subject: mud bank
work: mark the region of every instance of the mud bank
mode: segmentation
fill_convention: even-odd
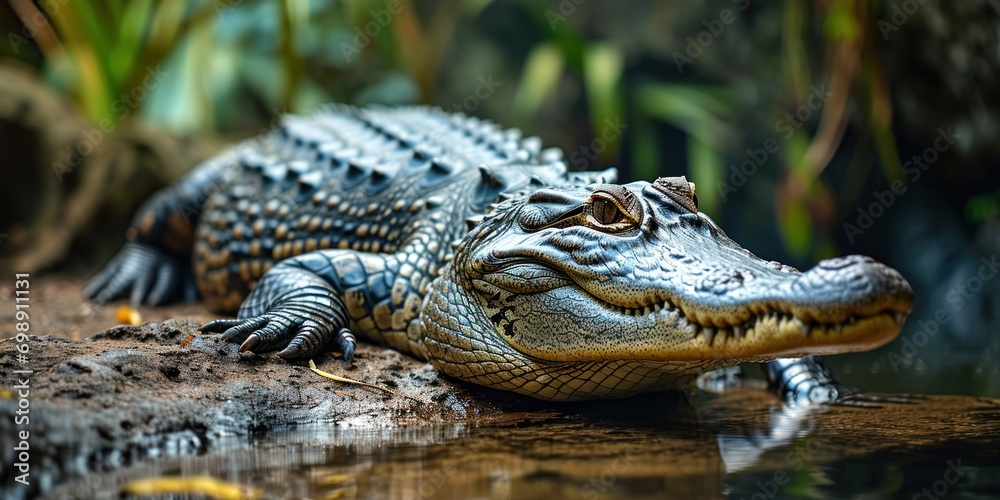
[[[492,418],[491,405],[476,398],[471,392],[438,374],[432,366],[384,348],[360,344],[351,364],[325,356],[315,360],[320,369],[391,390],[385,391],[334,382],[311,372],[305,363],[289,363],[273,356],[240,355],[235,344],[217,341],[219,335],[201,335],[196,320],[170,320],[110,328],[88,339],[76,341],[49,336],[30,337],[30,374],[14,375],[12,371],[25,369],[16,356],[15,339],[0,340],[0,370],[9,378],[20,376],[28,379],[30,408],[28,427],[14,424],[20,397],[12,392],[0,400],[0,455],[4,464],[15,463],[14,443],[9,443],[22,428],[30,431],[30,462],[33,481],[47,491],[45,483],[61,482],[73,476],[123,466],[148,457],[200,454],[220,440],[300,425],[387,427],[415,424],[468,422]],[[13,483],[12,468],[4,467],[5,485]]]

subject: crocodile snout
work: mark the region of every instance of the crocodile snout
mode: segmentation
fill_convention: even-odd
[[[817,315],[827,316],[816,320],[842,319],[831,316],[869,316],[882,313],[907,314],[912,311],[914,298],[910,285],[897,271],[868,257],[853,255],[825,260],[800,275],[791,286],[791,290],[797,301],[807,306],[811,301],[822,307],[821,311],[809,311]]]

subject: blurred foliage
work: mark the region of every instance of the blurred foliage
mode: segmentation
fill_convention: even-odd
[[[696,183],[703,212],[747,224],[749,234],[765,230],[744,214],[746,205],[773,207],[784,249],[803,262],[838,254],[834,242],[839,223],[858,203],[873,166],[880,165],[886,180],[903,177],[893,131],[893,104],[877,41],[880,1],[842,0],[752,3],[748,0],[636,4],[467,0],[433,2],[302,0],[227,0],[47,2],[8,0],[10,9],[22,22],[5,24],[10,30],[3,54],[35,66],[91,120],[115,124],[131,115],[131,102],[142,119],[180,133],[249,135],[263,130],[284,113],[305,112],[326,101],[366,104],[429,103],[520,127],[566,149],[570,169],[618,165],[626,179],[686,174]],[[732,185],[732,172],[769,138],[777,141],[780,152],[768,156],[745,186]],[[831,90],[821,109],[807,108],[818,87]],[[159,69],[164,80],[149,88],[147,75]],[[830,162],[840,163],[842,174],[824,175]],[[609,131],[613,123],[623,123],[624,133]],[[790,116],[798,126],[782,128]]]

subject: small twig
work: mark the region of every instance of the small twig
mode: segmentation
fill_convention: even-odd
[[[310,370],[323,377],[339,382],[363,386],[384,391],[393,395],[393,391],[387,388],[350,379],[331,374],[317,368],[313,360],[309,359],[309,366]]]

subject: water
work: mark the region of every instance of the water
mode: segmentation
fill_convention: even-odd
[[[456,425],[379,429],[308,426],[221,444],[202,456],[162,458],[104,474],[95,474],[58,488],[54,493],[86,497],[116,497],[122,485],[137,478],[205,474],[256,488],[267,498],[607,498],[720,497],[756,499],[797,496],[822,497],[888,496],[909,498],[926,493],[986,497],[1000,493],[1000,401],[966,396],[936,396],[917,399],[908,404],[886,404],[879,408],[836,407],[819,409],[788,409],[763,391],[742,390],[722,395],[653,395],[629,400],[567,405],[524,413],[514,424],[495,426]]]

